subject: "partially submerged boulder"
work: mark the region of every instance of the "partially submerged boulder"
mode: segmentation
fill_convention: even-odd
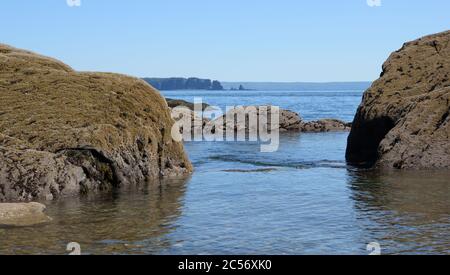
[[[301,130],[303,132],[331,132],[350,131],[352,126],[351,123],[347,123],[340,120],[334,119],[324,119],[322,120],[307,122],[302,123]]]
[[[222,127],[224,131],[228,128],[238,132],[241,131],[250,131],[248,130],[256,131],[260,127],[259,123],[261,118],[260,116],[263,115],[266,122],[266,129],[271,129],[271,118],[272,106],[268,105],[269,106],[240,106],[233,109],[226,114],[211,122],[217,127]],[[279,125],[274,125],[274,129],[278,129],[281,131],[297,131],[300,129],[302,121],[301,117],[297,113],[287,110],[279,109]],[[234,123],[231,125],[227,125],[227,118],[234,118]],[[252,125],[249,124],[252,119]],[[245,118],[245,122],[241,120]],[[261,109],[263,107],[266,109]]]
[[[300,115],[292,111],[288,110],[281,109],[280,112],[280,130],[283,131],[299,131],[301,128],[303,123],[304,123]]]
[[[383,71],[380,78],[365,92],[362,103],[358,109],[349,138],[346,157],[349,163],[360,165],[402,169],[409,168],[419,169],[434,168],[450,168],[450,30],[439,34],[427,36],[405,44],[401,49],[393,53],[383,65]]]
[[[49,222],[53,220],[45,214],[44,211],[46,209],[45,205],[38,203],[32,202],[30,203],[0,203],[0,227],[4,226],[9,227],[23,227],[37,225]]]
[[[279,109],[279,124],[277,128],[282,132],[288,132],[292,131],[303,132],[322,132],[345,131],[349,131],[352,125],[336,119],[326,119],[308,122],[303,120],[300,115],[292,111],[283,109]],[[227,127],[234,127],[234,131],[251,130],[257,130],[255,129],[249,129],[249,115],[253,115],[259,121],[261,113],[260,114],[260,106],[245,106],[245,107],[232,110],[228,114],[221,118],[224,123],[224,129],[226,129],[226,116],[235,116],[235,124]],[[271,123],[271,106],[263,106],[267,108],[268,112],[266,116],[267,125],[267,129],[270,129]],[[237,121],[237,117],[244,117],[245,114],[246,120],[245,124],[238,125]],[[259,124],[252,128],[260,127]],[[266,115],[265,110],[262,114]]]
[[[182,143],[172,141],[171,129],[174,122],[164,99],[158,92],[142,80],[122,75],[107,73],[91,73],[77,72],[59,61],[5,45],[0,44],[0,201],[24,201],[40,199],[54,199],[62,196],[107,189],[116,186],[141,183],[151,178],[183,175],[192,171],[192,167],[184,151]]]

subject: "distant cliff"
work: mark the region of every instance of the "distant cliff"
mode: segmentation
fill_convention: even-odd
[[[195,78],[144,78],[144,80],[150,84],[155,88],[159,90],[223,90],[223,87],[219,81],[215,80]]]

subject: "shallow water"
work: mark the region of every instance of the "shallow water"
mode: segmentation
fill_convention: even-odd
[[[224,143],[192,142],[185,145],[196,170],[194,174],[186,179],[164,181],[126,190],[117,190],[112,194],[48,203],[48,213],[54,220],[49,224],[30,228],[0,229],[0,253],[33,254],[64,254],[68,242],[79,242],[83,253],[92,254],[345,254],[369,254],[365,247],[372,242],[379,242],[384,254],[450,254],[450,172],[379,172],[358,170],[346,165],[344,155],[348,133],[301,134],[282,134],[279,152],[263,154],[258,143]],[[351,106],[352,110],[340,109],[341,119],[350,118],[359,103],[361,92],[351,95],[345,93],[345,106]],[[304,99],[294,110],[303,110],[303,116],[312,119],[328,116],[310,106],[308,102],[320,99]],[[327,92],[327,103],[343,100],[337,91],[333,97]],[[216,102],[226,104],[227,95],[216,96]],[[323,106],[324,113],[337,106]],[[279,101],[285,100],[279,95]]]

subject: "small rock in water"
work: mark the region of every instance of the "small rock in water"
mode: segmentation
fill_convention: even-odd
[[[51,221],[52,219],[45,214],[44,211],[47,207],[45,205],[38,203],[33,202],[29,203],[0,203],[0,226],[15,227],[23,227],[36,225],[46,223]]]
[[[351,123],[347,123],[340,120],[334,119],[323,119],[321,120],[302,123],[301,130],[303,132],[329,132],[350,131],[351,129]]]

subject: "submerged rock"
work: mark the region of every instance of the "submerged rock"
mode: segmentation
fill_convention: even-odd
[[[110,189],[116,186],[142,183],[151,178],[183,175],[192,171],[192,167],[184,151],[182,144],[172,140],[171,129],[174,122],[171,118],[168,106],[163,97],[154,89],[142,80],[122,75],[107,73],[91,73],[77,72],[59,61],[5,45],[0,44],[0,201],[24,201],[42,199],[53,199],[63,196]]]
[[[29,203],[0,203],[0,226],[17,227],[21,227],[37,225],[49,222],[51,221],[51,218],[47,216],[44,212],[46,208],[45,205],[38,203],[33,202]]]
[[[383,65],[383,71],[380,78],[365,92],[362,103],[357,112],[349,138],[346,157],[349,162],[357,165],[374,166],[392,168],[412,168],[416,169],[429,168],[450,168],[450,30],[407,43],[399,50],[393,53]]]

